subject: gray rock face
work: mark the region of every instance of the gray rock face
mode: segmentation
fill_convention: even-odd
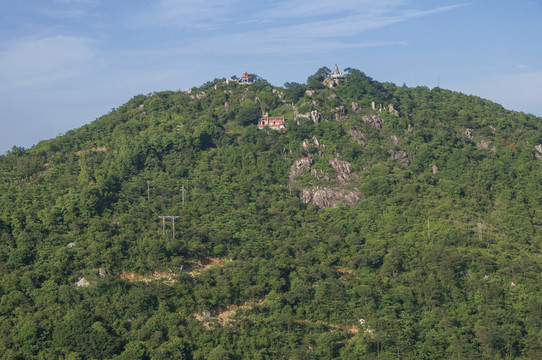
[[[476,147],[479,149],[487,149],[489,145],[486,141],[482,140],[476,144]]]
[[[309,119],[313,121],[316,124],[320,122],[323,118],[321,114],[317,111],[319,110],[312,110],[309,115]]]
[[[472,129],[467,128],[465,131],[465,134],[467,141],[472,142],[474,139],[474,135],[472,133]]]
[[[389,150],[389,153],[393,160],[404,166],[408,166],[410,164],[411,160],[406,152],[401,150],[402,151]]]
[[[351,104],[352,110],[355,114],[359,114],[361,112],[361,108],[359,104],[356,102],[352,102]]]
[[[74,284],[78,287],[86,287],[90,285],[90,284],[91,283],[84,278],[82,277],[78,279],[78,281]]]
[[[329,78],[327,78],[323,80],[323,84],[329,88],[333,88],[339,84],[339,79]]]
[[[372,107],[373,111],[377,111],[381,113],[383,108],[382,105],[383,104],[379,104],[378,108],[376,104],[374,101],[371,104],[371,109]]]
[[[335,207],[341,203],[351,207],[355,206],[362,198],[362,194],[358,189],[346,190],[340,187],[313,187],[315,188],[303,189],[300,194],[300,199],[306,204],[312,203],[320,208]]]
[[[364,134],[361,131],[353,129],[351,129],[347,131],[350,135],[357,143],[365,148],[367,147],[366,138]]]
[[[382,128],[382,123],[383,125],[384,121],[378,114],[372,114],[374,115],[363,116],[362,119],[365,123],[379,130]]]
[[[337,172],[337,181],[342,184],[345,184],[352,173],[352,167],[350,163],[346,161],[339,160],[336,158],[329,160],[329,163],[332,168]]]
[[[542,144],[538,144],[540,145],[535,146],[535,150],[539,153],[535,153],[535,155],[538,159],[542,160]]]
[[[336,171],[336,181],[341,185],[329,186],[318,185],[300,190],[299,198],[306,204],[312,203],[321,208],[334,207],[340,204],[344,204],[348,206],[354,206],[363,197],[359,190],[348,185],[352,179],[360,179],[357,175],[353,173],[352,165],[347,161],[339,160],[340,155],[334,151],[333,158],[329,160],[329,165]],[[295,161],[290,168],[290,185],[294,185],[298,184],[295,178],[309,172],[315,181],[329,181],[333,180],[329,173],[321,170],[311,168],[313,161],[311,157],[304,157]],[[312,139],[307,139],[303,141],[301,145],[305,151],[310,152],[309,156],[324,156],[322,149],[326,146],[313,135]],[[354,132],[358,136],[363,136],[363,134]]]
[[[329,181],[330,179],[330,175],[326,172],[323,171],[319,169],[311,169],[311,170],[310,174],[318,180],[322,180]]]
[[[313,160],[307,157],[303,157],[305,158],[298,159],[291,167],[290,172],[290,182],[294,181],[294,178],[303,175],[303,173],[311,171],[310,170],[310,168]]]

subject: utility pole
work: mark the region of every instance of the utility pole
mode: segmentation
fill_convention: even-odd
[[[185,192],[184,183],[181,188],[182,196],[182,207],[184,207],[184,196]]]
[[[172,219],[172,237],[174,240],[175,236],[175,219],[180,217],[178,216],[170,216],[168,217]]]
[[[175,238],[175,219],[180,217],[178,216],[159,216],[157,217],[162,219],[163,231],[163,236],[165,236],[165,219],[172,219],[172,238]]]
[[[163,229],[163,236],[165,236],[165,219],[168,217],[166,216],[159,216],[157,217],[162,219]]]

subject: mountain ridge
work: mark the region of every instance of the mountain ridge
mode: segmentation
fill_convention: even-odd
[[[413,88],[375,81],[357,69],[345,69],[345,78],[323,84],[332,71],[322,67],[303,84],[289,83],[277,88],[254,74],[255,82],[246,86],[219,78],[185,92],[168,91],[139,95],[91,123],[26,150],[17,148],[0,158],[1,197],[0,304],[1,357],[96,358],[323,358],[533,358],[541,354],[540,300],[542,172],[540,118],[507,110],[486,100],[438,88]],[[286,118],[286,130],[258,129],[255,121],[262,113]],[[189,264],[213,258],[220,263],[192,275]],[[223,309],[236,309],[232,322],[212,318]],[[164,216],[179,216],[174,223],[159,220]],[[144,281],[130,281],[123,273]]]

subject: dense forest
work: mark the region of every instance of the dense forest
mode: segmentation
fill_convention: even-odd
[[[250,85],[219,78],[185,92],[164,91],[138,96],[87,125],[27,149],[15,147],[0,159],[0,358],[8,359],[542,359],[542,118],[510,111],[490,101],[439,88],[399,86],[374,80],[357,69],[346,69],[344,78],[330,79],[331,70],[323,67],[303,83],[287,83],[277,88],[255,74]],[[285,117],[286,130],[260,129],[255,125],[262,114]]]

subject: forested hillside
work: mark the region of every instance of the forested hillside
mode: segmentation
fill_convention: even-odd
[[[413,88],[375,81],[356,69],[347,69],[345,79],[328,80],[330,70],[324,67],[308,78],[306,84],[288,83],[279,88],[254,75],[255,83],[245,85],[219,78],[186,92],[159,92],[138,96],[91,123],[28,149],[14,148],[0,159],[0,358],[10,359],[542,359],[542,118],[506,110],[487,100],[442,89]],[[286,118],[286,130],[258,129],[256,120],[265,113]]]

